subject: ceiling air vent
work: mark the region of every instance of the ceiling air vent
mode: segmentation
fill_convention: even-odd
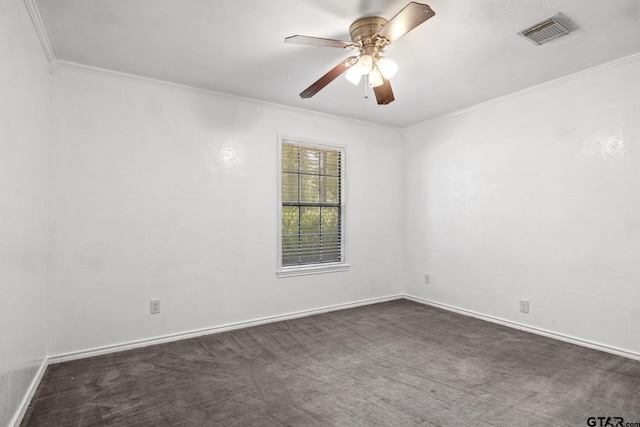
[[[566,35],[578,29],[566,16],[561,13],[559,13],[554,16],[536,24],[518,33],[520,35],[528,39],[536,45],[541,45],[555,39]]]

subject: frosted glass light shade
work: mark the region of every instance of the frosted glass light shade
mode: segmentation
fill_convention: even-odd
[[[376,66],[369,74],[369,86],[374,88],[380,86],[384,83],[383,78],[380,72]]]
[[[398,65],[394,62],[384,57],[382,57],[377,60],[377,65],[382,75],[385,79],[389,79],[393,77],[396,73],[398,69]]]
[[[367,54],[365,54],[360,56],[357,64],[360,69],[361,74],[364,75],[368,74],[371,72],[373,64],[373,60],[371,56]]]
[[[355,85],[358,85],[360,80],[361,80],[362,74],[360,68],[356,65],[352,65],[349,69],[346,74],[345,77],[348,81]]]

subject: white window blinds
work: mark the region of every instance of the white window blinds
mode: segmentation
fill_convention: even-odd
[[[328,147],[303,145],[295,141],[283,139],[281,164],[282,168],[281,192],[282,208],[281,216],[282,222],[281,267],[301,266],[344,262],[343,202],[344,198],[344,150]]]

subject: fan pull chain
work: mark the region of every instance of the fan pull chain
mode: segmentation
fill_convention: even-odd
[[[368,99],[369,95],[369,76],[367,73],[364,77],[364,98],[367,99]]]

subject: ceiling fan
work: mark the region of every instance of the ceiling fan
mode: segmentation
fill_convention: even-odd
[[[363,75],[365,82],[365,98],[368,98],[368,87],[373,88],[378,105],[387,105],[395,100],[389,80],[397,70],[397,65],[385,57],[384,49],[391,43],[435,15],[435,13],[428,5],[415,2],[410,2],[390,20],[381,17],[375,16],[361,18],[352,23],[349,29],[351,41],[346,41],[297,35],[285,38],[285,43],[343,48],[355,50],[357,54],[349,57],[342,61],[301,93],[300,98],[309,98],[313,96],[343,73],[347,72],[346,77],[351,83],[358,85]]]

